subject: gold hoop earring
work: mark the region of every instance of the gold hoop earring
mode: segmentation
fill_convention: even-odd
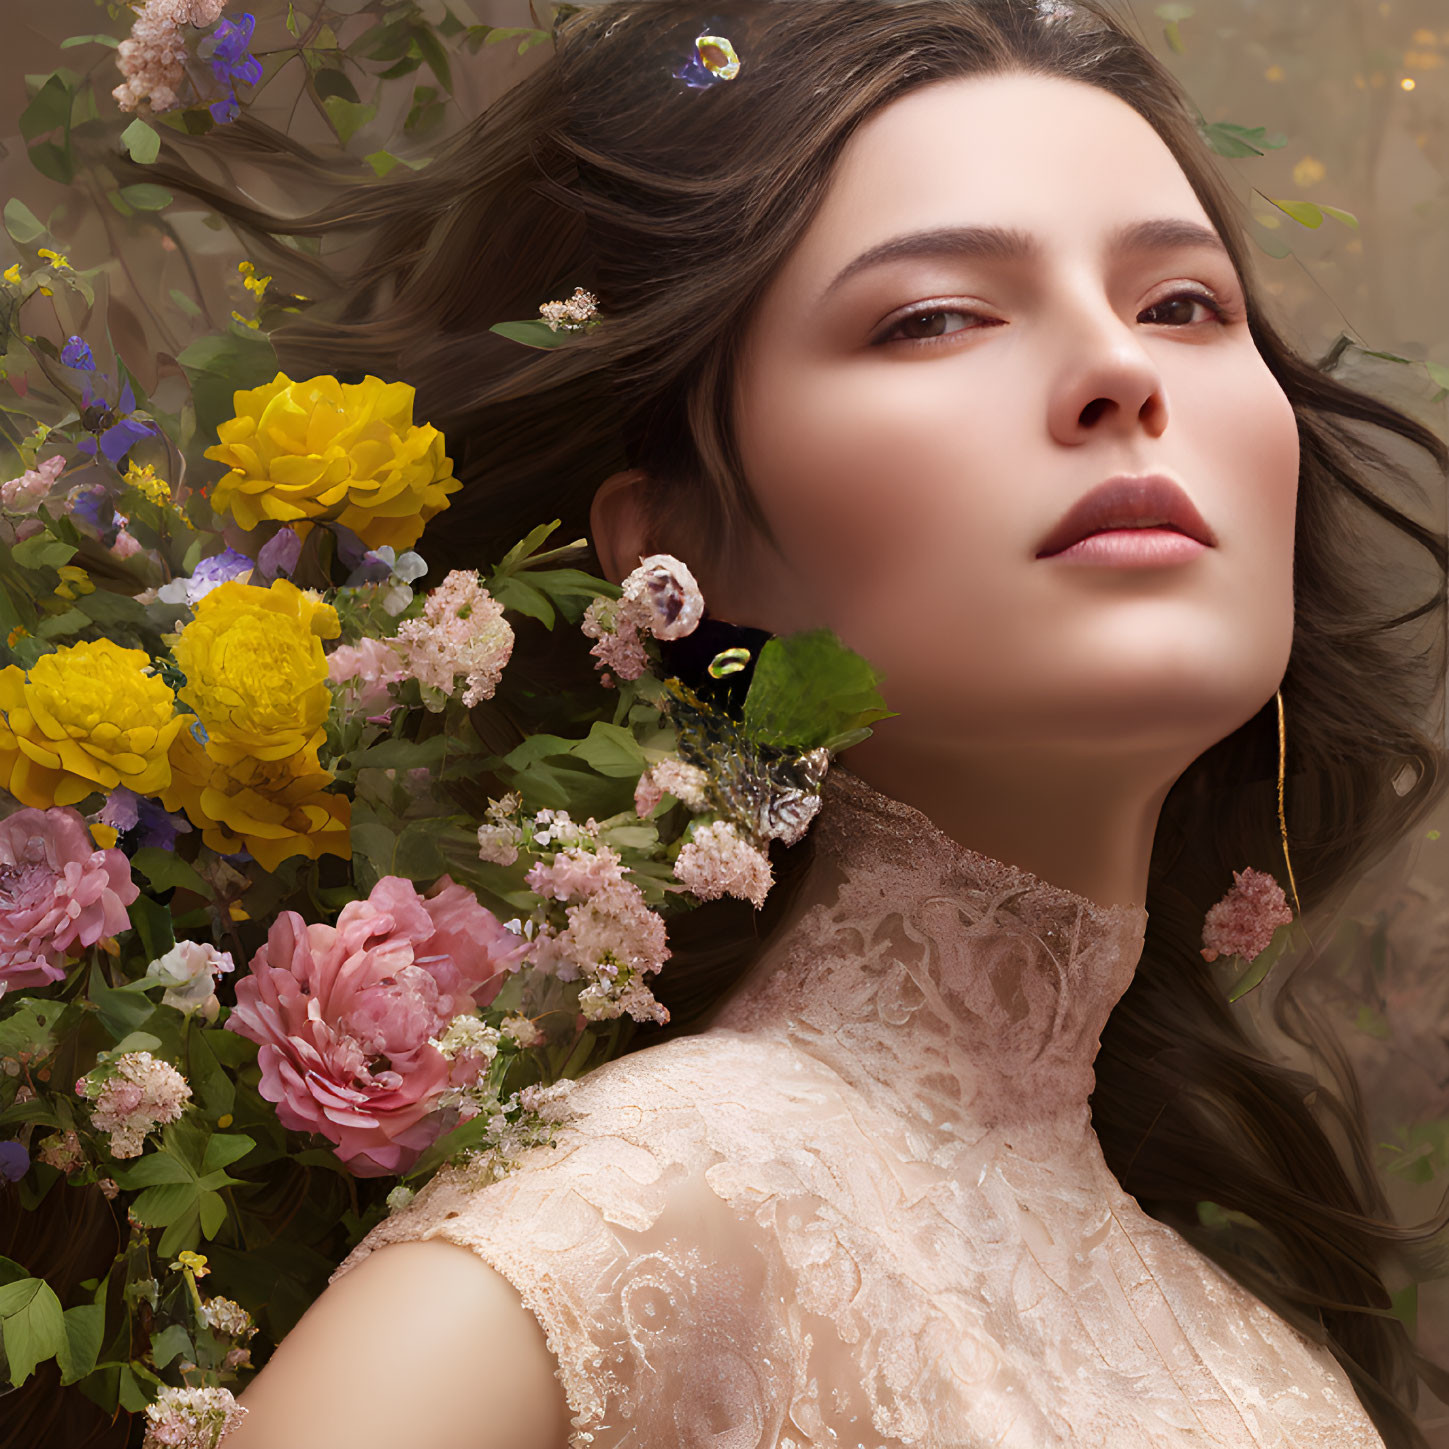
[[[1280,688],[1274,693],[1277,701],[1279,753],[1277,796],[1278,811],[1284,856],[1296,908],[1300,917],[1302,913],[1288,851],[1288,841],[1284,811],[1284,790],[1286,747],[1286,736],[1283,701]]]

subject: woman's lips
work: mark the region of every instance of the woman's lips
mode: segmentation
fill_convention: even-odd
[[[1135,527],[1108,530],[1090,535],[1058,553],[1046,556],[1052,560],[1139,568],[1177,565],[1191,561],[1207,551],[1207,545],[1173,529],[1162,527]]]

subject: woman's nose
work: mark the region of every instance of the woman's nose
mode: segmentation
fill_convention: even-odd
[[[1167,403],[1161,371],[1134,316],[1125,318],[1101,292],[1087,298],[1079,294],[1056,304],[1051,334],[1057,372],[1049,409],[1049,426],[1057,441],[1076,445],[1105,431],[1119,433],[1125,440],[1137,435],[1159,437],[1167,425]]]

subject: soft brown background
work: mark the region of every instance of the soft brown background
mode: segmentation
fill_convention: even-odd
[[[1449,366],[1449,7],[1445,0],[1203,0],[1180,25],[1182,52],[1172,49],[1153,4],[1134,0],[1123,14],[1182,81],[1206,118],[1286,134],[1288,144],[1259,158],[1225,161],[1255,235],[1289,256],[1256,258],[1281,324],[1310,356],[1319,356],[1344,332],[1362,347]],[[175,236],[164,240],[153,222],[124,223],[81,184],[64,189],[31,169],[16,124],[26,99],[24,77],[63,65],[94,76],[104,106],[117,77],[113,51],[91,46],[59,51],[61,38],[102,30],[123,35],[123,22],[94,0],[0,0],[0,200],[18,194],[51,226],[76,267],[104,267],[108,286],[98,307],[128,362],[147,387],[176,385],[171,359],[191,337],[222,325],[233,307],[255,312],[234,271],[242,253],[228,231],[209,229],[198,212],[165,213]],[[1449,810],[1448,805],[1344,906],[1345,943],[1315,975],[1316,998],[1342,1031],[1358,1066],[1377,1140],[1388,1139],[1399,1124],[1449,1117]],[[1347,375],[1386,394],[1440,432],[1449,435],[1449,410],[1422,369],[1371,361],[1354,364]],[[450,130],[502,85],[517,62],[505,45],[455,63],[458,97],[442,127]],[[295,59],[266,89],[259,105],[267,118],[310,140],[325,141],[330,133],[298,88]],[[395,142],[410,83],[430,79],[418,72],[347,149],[357,158],[382,147],[420,157],[435,138]],[[1419,1289],[1421,1347],[1449,1364],[1449,1279]],[[1387,905],[1392,914],[1387,974],[1376,980],[1352,938],[1352,921]],[[1420,1188],[1390,1177],[1400,1221],[1425,1218],[1449,1183],[1449,1165],[1440,1164],[1433,1182]],[[1318,231],[1302,227],[1264,201],[1264,196],[1326,203],[1357,215],[1357,231],[1329,218]],[[529,26],[527,0],[475,0],[451,7],[463,20]],[[286,3],[258,0],[257,52],[276,50],[268,74],[293,43],[281,25]],[[58,292],[59,319],[27,309],[26,325],[60,337],[98,324]],[[1430,1399],[1420,1417],[1435,1449],[1449,1449],[1449,1407]],[[204,316],[191,322],[166,297],[175,287],[200,304]],[[1444,526],[1442,488],[1421,472],[1434,506],[1423,521]],[[1354,1025],[1364,1006],[1387,1022],[1388,1039]],[[343,42],[370,22],[359,15],[339,28]],[[0,266],[13,260],[8,239],[0,238]],[[343,0],[333,8],[355,11],[362,0]],[[424,13],[436,13],[439,0],[421,0]]]

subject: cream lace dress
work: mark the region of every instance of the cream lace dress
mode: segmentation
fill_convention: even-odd
[[[573,1418],[572,1449],[856,1449],[1082,1449],[1199,1446],[1383,1449],[1342,1368],[1122,1191],[1102,1156],[1087,1109],[1101,1029],[1132,978],[1145,935],[1145,909],[1103,906],[951,842],[922,815],[837,768],[828,780],[804,902],[705,1031],[622,1057],[582,1077],[564,1097],[572,1113],[552,1146],[530,1149],[512,1175],[472,1188],[463,1169],[445,1169],[407,1206],[378,1225],[336,1271],[338,1277],[385,1243],[439,1237],[471,1249],[512,1283],[544,1329]]]

